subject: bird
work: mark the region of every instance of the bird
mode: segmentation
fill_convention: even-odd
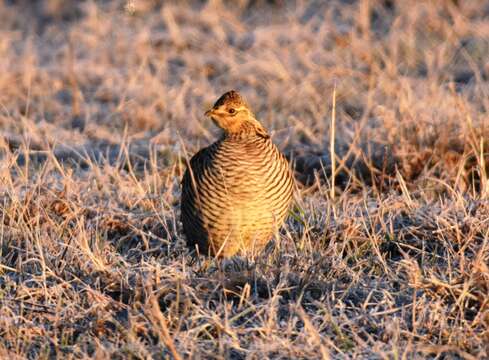
[[[222,258],[227,258],[237,254],[255,256],[260,253],[285,221],[292,201],[295,181],[288,161],[273,142],[264,126],[259,122],[242,96],[234,89],[220,96],[212,108],[205,113],[221,131],[220,137],[209,146],[201,149],[187,162],[187,167],[181,182],[181,221],[188,246],[201,254]]]

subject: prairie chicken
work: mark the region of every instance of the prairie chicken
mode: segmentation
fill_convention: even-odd
[[[223,132],[221,138],[208,147],[202,149],[193,156],[182,180],[181,219],[188,245],[192,248],[198,247],[200,253],[223,257],[229,257],[236,253],[255,254],[264,247],[286,218],[292,197],[294,181],[286,159],[272,142],[266,130],[254,116],[241,96],[235,91],[229,91],[220,97],[211,109],[205,113]]]

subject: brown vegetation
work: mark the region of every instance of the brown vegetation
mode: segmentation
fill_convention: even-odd
[[[489,82],[489,8],[485,1],[392,1],[388,0],[278,1],[246,0],[230,3],[218,0],[174,2],[151,0],[115,1],[7,1],[0,3],[0,358],[160,358],[171,357],[220,358],[489,358]],[[217,131],[203,113],[217,96],[232,87],[241,91],[283,152],[289,157],[303,186],[284,230],[254,263],[242,258],[220,261],[193,256],[185,246],[178,217],[179,184],[186,156],[214,140]],[[330,153],[330,128],[334,88],[336,95],[335,145]],[[332,154],[335,158],[335,189],[331,192]]]

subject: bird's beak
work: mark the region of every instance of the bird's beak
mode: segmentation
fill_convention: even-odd
[[[207,110],[204,115],[207,116],[209,116],[213,115],[214,112],[212,108],[208,110]]]

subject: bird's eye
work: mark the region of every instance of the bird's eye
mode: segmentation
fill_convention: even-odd
[[[232,108],[227,111],[231,114],[233,114],[237,111],[233,108]]]

